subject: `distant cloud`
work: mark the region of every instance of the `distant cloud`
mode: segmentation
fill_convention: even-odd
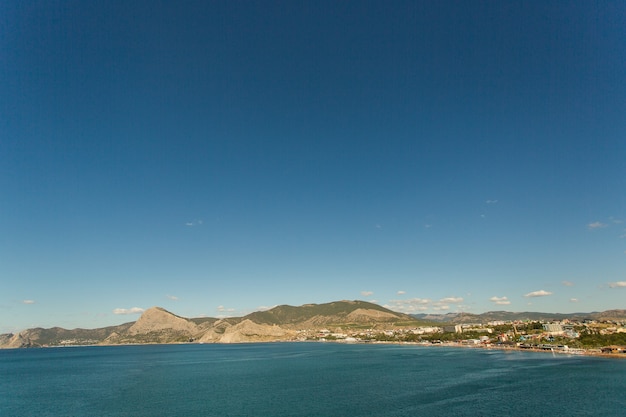
[[[619,281],[617,282],[613,282],[608,284],[610,288],[613,288],[626,287],[626,281]]]
[[[365,297],[368,297],[373,295],[375,293],[371,291],[361,291],[361,295]]]
[[[404,300],[390,300],[388,304],[383,306],[392,310],[409,314],[411,313],[422,312],[429,310],[440,311],[449,310],[451,304],[455,304],[457,309],[464,306],[459,305],[465,300],[461,297],[447,297],[436,301],[426,298],[415,298]]]
[[[488,204],[494,204],[498,203],[498,200],[486,200],[485,203]]]
[[[145,309],[137,307],[133,307],[129,309],[121,308],[117,308],[113,310],[113,313],[117,315],[125,315],[140,314],[145,311],[143,310]]]
[[[589,230],[594,230],[602,228],[604,228],[608,225],[597,221],[587,225],[587,226]]]
[[[167,298],[173,301],[178,301],[179,299],[179,297],[172,295],[167,295]]]
[[[216,310],[219,312],[228,312],[230,313],[235,311],[235,309],[233,308],[227,308],[222,305],[221,305],[216,308]]]
[[[506,296],[500,297],[494,296],[489,299],[492,303],[493,302],[498,305],[510,305],[511,302],[510,302]]]
[[[35,304],[35,301],[34,300],[26,299],[27,300],[23,300],[22,303],[25,304],[29,305],[31,304]]]
[[[566,280],[564,280],[563,282],[562,280],[562,285],[567,286],[574,286],[574,283]]]
[[[576,298],[572,298],[571,297],[570,302],[576,303],[580,301]]]
[[[549,292],[544,290],[541,290],[532,292],[529,293],[524,295],[524,297],[540,297],[552,295],[552,292]]]
[[[620,224],[623,223],[623,220],[614,218],[615,217],[612,217],[608,218],[614,223],[616,224]]]
[[[410,314],[411,313],[422,312],[428,310],[429,306],[432,301],[429,299],[415,298],[405,300],[390,300],[389,304],[385,305],[385,307],[391,309],[391,310]]]
[[[186,222],[185,225],[191,227],[195,226],[199,226],[203,224],[203,221],[201,220],[192,220],[194,221]]]
[[[428,229],[432,227],[432,225],[430,224],[426,224],[425,223],[424,228]]]
[[[400,291],[397,291],[397,295],[402,295],[406,294],[406,291],[402,290],[398,290]]]
[[[457,304],[461,303],[465,300],[461,297],[446,297],[448,298],[443,298],[439,300],[440,303],[444,303],[446,304],[448,303]]]

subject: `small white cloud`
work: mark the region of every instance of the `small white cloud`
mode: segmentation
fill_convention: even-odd
[[[424,228],[428,229],[432,227],[432,225],[430,224],[426,224],[425,223]]]
[[[488,204],[494,204],[498,203],[498,200],[486,200],[485,203]]]
[[[580,301],[576,298],[572,298],[571,297],[570,302],[575,303],[579,302]]]
[[[192,221],[186,222],[185,225],[191,227],[197,226],[201,226],[203,223],[203,221],[201,220],[194,220]]]
[[[440,303],[447,304],[458,304],[463,302],[465,300],[461,297],[447,297],[439,300]]]
[[[368,297],[373,295],[375,293],[371,291],[361,291],[361,295],[365,297]]]
[[[610,288],[613,288],[626,287],[626,281],[619,281],[617,282],[613,282],[608,284]]]
[[[445,311],[450,309],[451,308],[447,305],[438,305],[433,307],[433,310],[438,311]]]
[[[598,221],[597,221],[587,225],[588,229],[590,230],[594,230],[602,228],[605,228],[607,225]]]
[[[406,294],[406,291],[402,290],[398,290],[400,291],[397,291],[397,295],[402,295]]]
[[[176,296],[172,295],[167,295],[167,298],[173,301],[177,301],[180,299]]]
[[[27,300],[23,300],[22,303],[25,304],[29,305],[31,304],[35,304],[35,301],[34,300],[26,299]]]
[[[129,309],[123,308],[117,308],[113,310],[113,313],[117,315],[127,315],[136,314],[140,314],[145,311],[143,310],[145,309],[137,307],[133,307]]]
[[[552,295],[552,292],[549,292],[544,290],[540,290],[538,291],[534,291],[524,295],[524,297],[539,297]]]
[[[511,302],[510,302],[506,296],[500,297],[494,296],[489,299],[492,303],[493,302],[498,305],[510,305]]]
[[[563,282],[562,280],[562,285],[567,286],[574,286],[574,283],[566,280],[564,280]]]
[[[390,310],[407,313],[414,313],[420,311],[427,311],[432,300],[428,299],[414,298],[413,299],[403,300],[390,300],[390,304],[384,306]]]
[[[377,224],[374,226],[378,229],[381,229],[383,227],[379,224]]]

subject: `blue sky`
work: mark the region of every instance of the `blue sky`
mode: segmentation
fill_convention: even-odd
[[[95,4],[76,1],[4,2],[0,8],[0,333],[36,326],[97,327],[135,320],[141,310],[157,304],[185,317],[239,315],[280,304],[320,303],[343,299],[365,299],[408,313],[505,310],[560,312],[595,311],[626,307],[626,10],[623,2],[502,2],[386,2],[366,1],[196,2],[114,1]]]

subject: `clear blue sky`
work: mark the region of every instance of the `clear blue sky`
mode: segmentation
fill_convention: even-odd
[[[404,312],[482,312],[491,310],[569,312],[626,308],[626,7],[622,1],[523,2],[513,1],[305,1],[121,1],[3,1],[0,7],[0,333],[36,326],[97,327],[135,320],[141,310],[157,304],[185,317],[239,315],[279,304],[318,303],[344,299],[365,299]]]

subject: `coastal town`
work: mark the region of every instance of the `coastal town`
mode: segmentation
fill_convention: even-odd
[[[604,354],[626,357],[626,320],[584,320],[579,322],[565,319],[561,321],[492,321],[485,324],[481,323],[447,324],[439,326],[401,327],[390,329],[352,329],[344,327],[333,330],[326,329],[318,330],[300,330],[298,334],[300,340],[377,343],[410,343],[428,345],[464,346],[543,351],[573,354]]]

